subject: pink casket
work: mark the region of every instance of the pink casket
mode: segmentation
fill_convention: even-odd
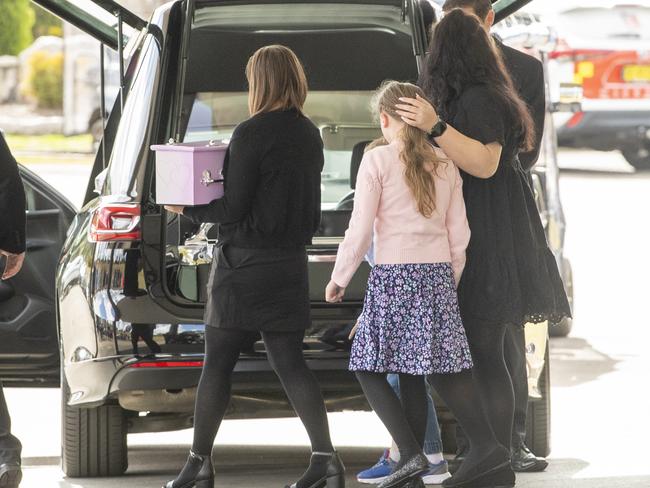
[[[156,152],[156,202],[159,204],[192,206],[205,204],[222,197],[224,193],[222,172],[227,145],[219,140],[187,143],[174,143],[163,145],[154,145],[150,148]]]

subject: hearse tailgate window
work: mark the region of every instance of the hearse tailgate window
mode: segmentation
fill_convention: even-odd
[[[235,126],[249,117],[244,69],[250,55],[259,47],[270,44],[283,44],[294,50],[305,66],[310,89],[305,108],[306,113],[320,129],[325,145],[325,165],[323,173],[322,205],[324,210],[336,210],[350,194],[354,147],[379,136],[380,132],[370,110],[370,100],[375,89],[387,78],[414,81],[418,76],[410,24],[398,5],[377,4],[277,3],[199,8],[195,13],[185,85],[185,98],[189,101],[184,142],[229,138]]]

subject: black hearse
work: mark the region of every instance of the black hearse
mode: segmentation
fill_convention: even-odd
[[[203,357],[203,287],[215,242],[209,225],[197,228],[185,219],[167,213],[155,203],[154,156],[148,147],[157,143],[227,138],[247,114],[244,67],[250,54],[260,46],[276,42],[292,47],[306,66],[311,91],[304,110],[320,128],[325,147],[321,230],[309,252],[313,320],[305,341],[305,355],[321,383],[329,411],[369,409],[354,377],[347,370],[347,331],[360,312],[368,268],[358,271],[342,304],[325,304],[322,294],[350,213],[350,202],[360,156],[354,148],[380,134],[368,108],[372,91],[385,79],[415,80],[425,50],[426,38],[420,0],[293,1],[175,0],[157,9],[149,21],[142,20],[112,0],[34,0],[99,40],[104,49],[117,49],[123,62],[121,92],[107,119],[83,207],[79,211],[30,171],[22,170],[28,197],[28,258],[23,272],[2,286],[0,297],[0,366],[7,385],[61,385],[63,410],[62,452],[64,473],[80,477],[121,475],[127,468],[127,433],[182,429],[192,426],[192,406]],[[277,417],[294,415],[256,337],[252,338],[236,369],[229,418]],[[530,373],[541,378],[541,394],[530,403],[533,410],[530,445],[542,456],[548,452],[548,354],[545,328],[530,347],[539,360]],[[501,19],[528,2],[524,0],[501,0],[494,5]],[[537,181],[557,189],[556,174]],[[558,198],[557,192],[541,190],[541,197]]]

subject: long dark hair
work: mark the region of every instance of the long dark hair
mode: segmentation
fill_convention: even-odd
[[[452,105],[466,90],[475,85],[485,85],[494,99],[505,109],[509,126],[513,127],[520,150],[526,151],[531,150],[534,144],[535,134],[534,122],[528,108],[519,96],[494,41],[485,30],[478,18],[459,9],[455,9],[446,14],[442,21],[436,25],[423,72],[421,86],[443,118],[452,116]]]

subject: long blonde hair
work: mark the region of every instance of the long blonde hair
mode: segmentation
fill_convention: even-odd
[[[282,110],[295,109],[302,113],[303,106],[307,97],[308,87],[306,76],[301,62],[292,50],[282,45],[270,45],[258,49],[250,58],[246,67],[246,75],[249,85],[249,95],[248,99],[249,111],[251,115],[277,109]]]
[[[407,183],[416,201],[418,211],[425,217],[431,217],[436,207],[436,194],[434,174],[438,169],[440,162],[425,132],[405,123],[403,128],[399,133],[403,146],[400,157],[405,166],[405,175]],[[422,90],[414,84],[394,81],[385,81],[374,95],[371,107],[377,118],[383,112],[394,119],[401,120],[394,107],[400,103],[400,97],[416,98],[416,95],[426,98]],[[388,144],[384,137],[374,141],[369,145],[367,151],[377,146]]]

